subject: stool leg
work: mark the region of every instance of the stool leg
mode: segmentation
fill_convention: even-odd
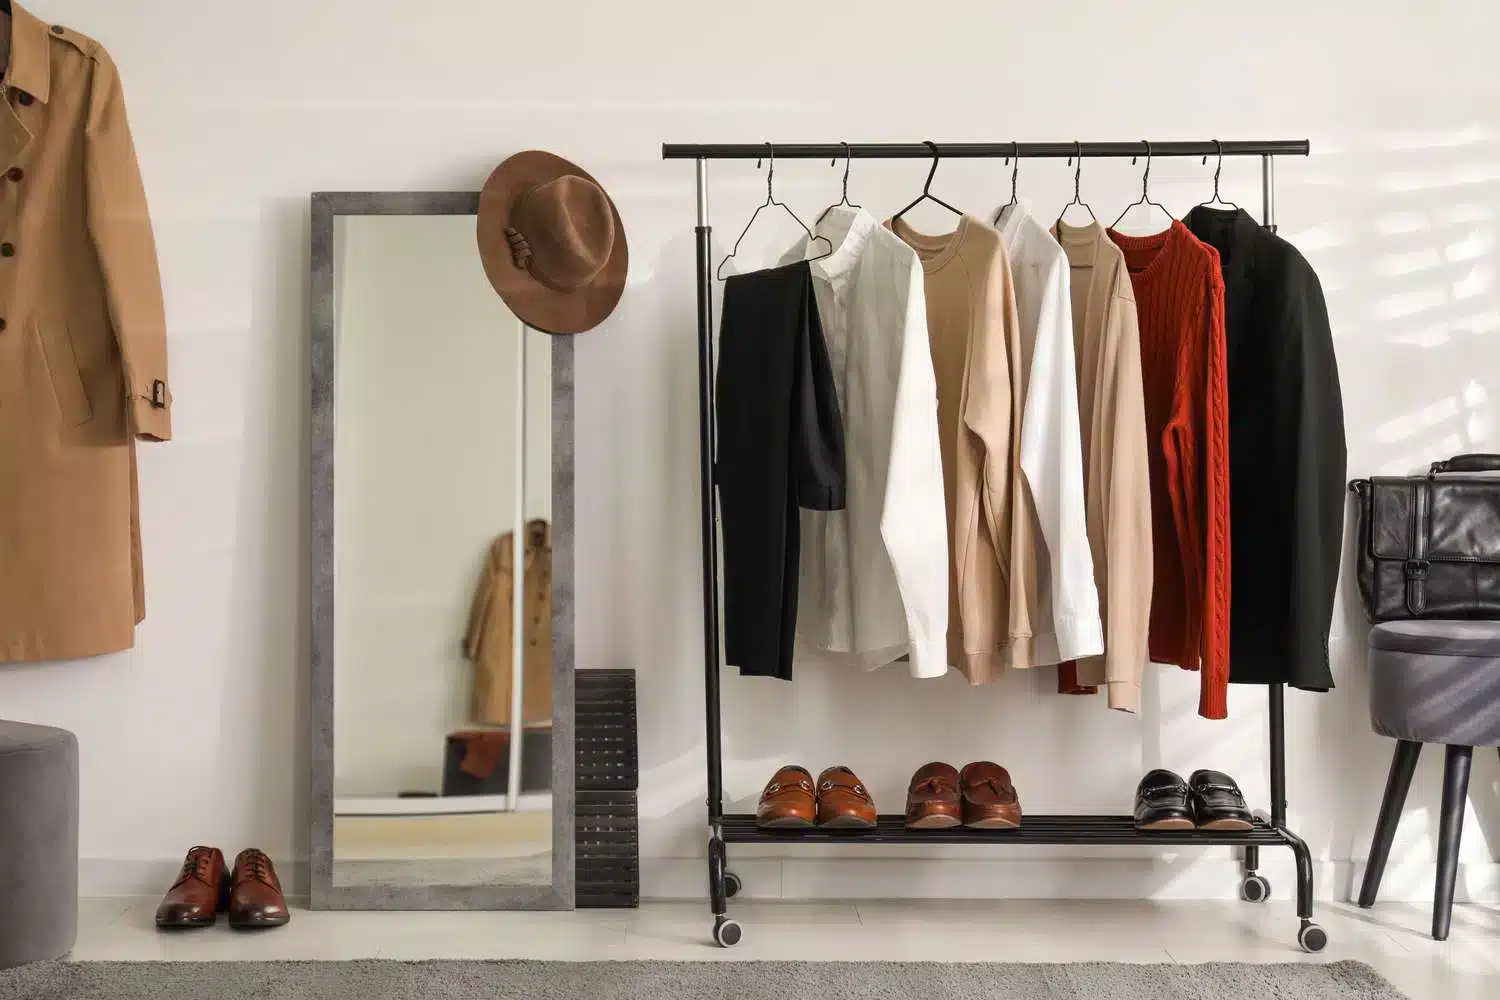
[[[1422,743],[1402,740],[1397,743],[1392,762],[1359,898],[1359,906],[1366,908],[1371,907],[1375,902],[1412,779],[1422,748]]]
[[[1432,928],[1432,937],[1436,940],[1446,940],[1449,935],[1453,900],[1472,755],[1472,747],[1449,745],[1447,751],[1444,774],[1439,845]]]

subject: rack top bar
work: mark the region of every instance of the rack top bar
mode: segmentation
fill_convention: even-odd
[[[739,144],[662,144],[662,159],[756,159],[766,156],[769,147],[776,157],[789,159],[840,158],[847,152],[852,158],[925,159],[933,155],[926,143],[854,143],[846,145],[840,142],[812,144],[777,143]],[[1147,140],[1122,142],[968,143],[935,143],[942,158],[996,158],[1010,156],[1026,158],[1062,158],[1080,155],[1087,158],[1144,156],[1147,152]],[[1307,156],[1310,151],[1309,139],[1294,140],[1240,141],[1149,141],[1151,155],[1165,157],[1212,156],[1221,152],[1226,156]]]

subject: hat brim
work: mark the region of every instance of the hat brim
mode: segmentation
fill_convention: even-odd
[[[590,282],[578,288],[562,291],[547,287],[531,273],[516,266],[506,234],[517,199],[528,190],[561,176],[578,175],[598,184],[583,168],[546,151],[531,150],[513,154],[493,171],[481,191],[478,213],[477,238],[481,261],[489,281],[513,313],[531,328],[553,335],[577,334],[591,330],[611,314],[622,296],[628,271],[628,247],[623,224],[613,200],[605,192],[614,220],[615,236],[609,259]]]

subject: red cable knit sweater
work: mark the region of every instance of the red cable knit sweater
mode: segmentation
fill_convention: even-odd
[[[1215,720],[1227,716],[1230,618],[1230,539],[1227,377],[1223,279],[1217,250],[1198,241],[1181,222],[1175,221],[1166,232],[1141,238],[1108,231],[1122,251],[1132,280],[1139,316],[1153,515],[1154,582],[1149,639],[1151,660],[1192,669],[1202,669],[1199,715]]]

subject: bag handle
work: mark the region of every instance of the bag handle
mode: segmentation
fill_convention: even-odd
[[[1447,460],[1431,463],[1429,476],[1447,472],[1483,472],[1500,471],[1500,454],[1486,453],[1470,453],[1455,456]]]

